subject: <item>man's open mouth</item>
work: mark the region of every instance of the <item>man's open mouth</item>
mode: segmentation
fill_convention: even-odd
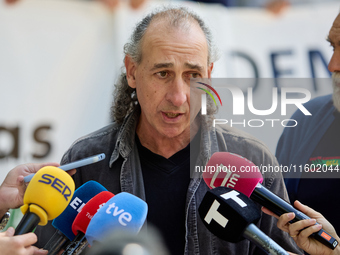
[[[167,117],[171,118],[175,118],[179,116],[181,114],[179,113],[164,113]]]

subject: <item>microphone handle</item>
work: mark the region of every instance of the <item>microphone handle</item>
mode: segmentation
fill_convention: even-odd
[[[295,208],[289,203],[283,199],[279,197],[270,191],[259,183],[258,183],[256,187],[250,197],[254,201],[265,207],[270,210],[277,215],[280,216],[285,213],[294,212],[296,217],[290,222],[293,223],[302,220],[311,218]],[[325,231],[323,229],[311,235],[317,240],[329,248],[334,250],[338,244],[337,240]],[[320,223],[315,223],[318,224]]]
[[[57,229],[53,236],[50,239],[45,245],[43,248],[44,250],[48,250],[48,255],[55,255],[59,253],[59,252],[69,240],[61,231]]]
[[[86,238],[79,244],[79,245],[75,250],[73,254],[74,255],[78,255],[82,253],[82,252],[89,244]]]
[[[85,239],[87,243],[87,241],[85,235],[85,233],[79,232],[78,233],[74,240],[68,245],[66,249],[62,254],[63,255],[70,255],[74,254],[74,253],[78,247],[82,244]]]
[[[38,224],[39,224],[40,220],[39,216],[34,213],[27,211],[27,212],[23,217],[19,223],[15,230],[15,234],[13,235],[20,235],[28,233],[33,231]]]
[[[289,203],[283,199],[279,197],[270,191],[262,185],[259,182],[250,197],[252,200],[256,202],[270,210],[277,215],[280,216],[285,213],[291,212],[295,212],[295,217],[292,221],[292,223],[305,219],[309,219],[309,217],[296,209]]]
[[[266,235],[252,223],[245,229],[245,230],[243,234],[244,237],[252,242],[257,246],[263,250],[268,254],[273,255],[288,255],[288,253],[280,246],[274,241]]]

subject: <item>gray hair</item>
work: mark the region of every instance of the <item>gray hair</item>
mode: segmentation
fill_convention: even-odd
[[[128,43],[125,44],[124,49],[125,55],[129,55],[135,63],[140,64],[142,59],[142,40],[152,20],[157,19],[167,20],[169,27],[180,27],[184,29],[188,28],[192,22],[197,22],[206,37],[208,49],[208,65],[217,60],[217,52],[215,46],[213,45],[211,32],[199,16],[183,7],[176,8],[172,7],[166,7],[151,13],[145,17],[142,21],[138,23]],[[123,70],[115,85],[114,96],[114,100],[111,109],[111,118],[118,123],[122,123],[127,115],[133,111],[137,107],[139,107],[136,91],[134,88],[129,87],[126,76],[126,74]],[[209,113],[209,109],[212,104],[208,101],[208,115]]]

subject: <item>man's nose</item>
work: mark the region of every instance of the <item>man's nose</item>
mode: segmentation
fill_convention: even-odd
[[[331,72],[339,72],[340,70],[340,50],[335,50],[330,61],[328,66],[328,70]]]
[[[175,78],[173,81],[171,86],[169,86],[169,89],[166,96],[166,100],[170,101],[173,105],[178,107],[182,105],[186,102],[187,98],[187,94],[189,90],[189,85],[185,83],[185,81],[181,78]]]

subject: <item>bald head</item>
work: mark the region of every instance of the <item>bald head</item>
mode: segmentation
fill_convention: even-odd
[[[150,28],[151,26],[152,25],[161,24],[165,26],[164,28],[167,29],[180,29],[185,32],[189,30],[192,26],[193,25],[199,25],[198,17],[194,16],[194,14],[190,13],[183,9],[168,9],[170,10],[166,10],[156,13],[153,17],[151,21]]]
[[[165,8],[154,12],[148,15],[139,23],[137,25],[131,37],[130,41],[124,46],[124,50],[125,54],[131,56],[136,63],[140,63],[142,56],[142,42],[144,37],[151,26],[154,28],[160,24],[162,24],[163,28],[159,28],[170,31],[181,29],[183,32],[191,30],[192,26],[198,26],[204,35],[206,40],[208,51],[208,63],[216,61],[217,56],[216,51],[213,45],[211,33],[201,18],[195,14],[189,11],[185,8],[181,7],[182,8]]]

